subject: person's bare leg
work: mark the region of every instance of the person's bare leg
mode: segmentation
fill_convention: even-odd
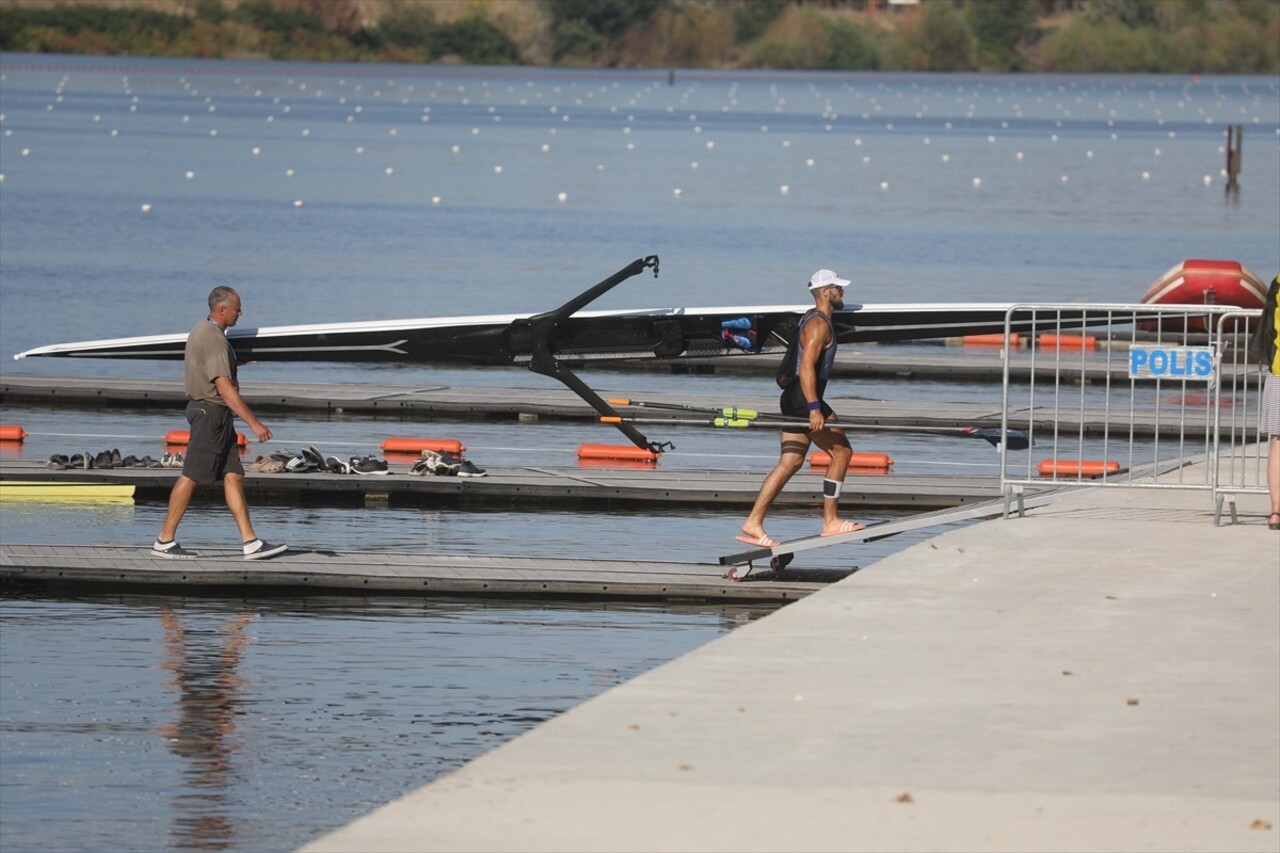
[[[183,475],[179,475],[171,491],[165,519],[158,537],[158,541],[165,543],[172,541],[176,538],[176,531],[188,507],[197,485],[195,481]]]
[[[229,473],[224,476],[224,489],[225,499],[241,535],[242,542],[250,542],[257,538],[251,523],[248,506],[244,492],[242,475]]]
[[[830,534],[854,531],[865,528],[861,523],[841,521],[838,514],[839,504],[839,492],[843,487],[852,453],[851,447],[843,431],[835,428],[827,428],[813,435],[813,442],[830,455],[831,461],[824,476],[823,534]],[[827,494],[828,483],[838,484],[835,496]]]
[[[766,477],[751,511],[748,517],[742,526],[742,533],[753,539],[758,539],[765,535],[764,520],[771,504],[794,474],[802,467],[810,443],[806,433],[797,433],[783,432],[781,436],[780,460]]]
[[[1280,435],[1272,435],[1269,441],[1267,464],[1267,478],[1270,503],[1270,514],[1267,520],[1269,524],[1280,520],[1280,478]]]

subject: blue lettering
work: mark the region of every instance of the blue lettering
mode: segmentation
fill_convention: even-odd
[[[1169,374],[1175,376],[1184,376],[1189,375],[1189,365],[1186,358],[1187,353],[1182,353],[1183,357],[1183,363],[1181,369],[1179,367],[1179,351],[1175,350],[1169,353],[1170,363]]]
[[[1208,376],[1212,375],[1213,369],[1212,353],[1205,351],[1199,351],[1195,353],[1196,371],[1196,375],[1201,376]]]
[[[1148,361],[1148,355],[1147,351],[1140,349],[1133,349],[1130,354],[1131,358],[1130,373],[1134,375],[1138,374],[1139,370]]]
[[[1168,372],[1168,352],[1157,350],[1151,353],[1149,358],[1150,366],[1150,371],[1152,375],[1162,375]]]

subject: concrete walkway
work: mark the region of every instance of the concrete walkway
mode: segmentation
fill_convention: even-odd
[[[1266,530],[1264,496],[1240,497],[1241,525],[1215,528],[1207,493],[1095,488],[1014,519],[981,523],[931,539],[620,686],[307,847],[305,851],[924,850],[1280,851],[1280,534]]]

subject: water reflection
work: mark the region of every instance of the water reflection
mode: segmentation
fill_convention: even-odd
[[[227,799],[228,788],[232,785],[233,730],[239,691],[244,682],[237,671],[247,640],[245,628],[253,616],[248,610],[242,610],[215,632],[188,629],[174,610],[165,606],[160,613],[165,648],[162,667],[172,675],[170,683],[178,692],[178,719],[161,730],[172,753],[190,762],[182,773],[183,789],[175,794],[172,833],[174,846],[182,849],[221,850],[232,847],[236,834]]]
[[[449,771],[598,694],[776,609],[775,605],[546,602],[383,596],[200,598],[142,594],[74,595],[6,592],[0,599],[0,850],[121,850],[281,851],[295,848]]]

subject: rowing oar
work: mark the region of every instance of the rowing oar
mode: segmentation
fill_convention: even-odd
[[[953,427],[924,427],[909,425],[877,424],[846,424],[838,422],[834,425],[854,431],[876,431],[914,433],[955,437],[980,438],[997,447],[1003,440],[1009,450],[1025,450],[1031,446],[1030,436],[1025,431],[1009,430],[1003,434],[999,428]],[[708,426],[716,428],[742,429],[749,428],[768,428],[798,431],[808,423],[805,419],[779,415],[766,419],[733,418],[721,416],[704,419],[678,419],[601,417],[600,422],[613,425],[621,423],[660,424],[680,426]]]
[[[613,405],[708,413],[717,415],[718,417],[731,419],[754,420],[759,417],[759,412],[753,409],[730,407],[704,407],[670,403],[652,402],[636,400],[625,398],[610,398],[608,402]],[[658,421],[665,423],[669,421]]]

